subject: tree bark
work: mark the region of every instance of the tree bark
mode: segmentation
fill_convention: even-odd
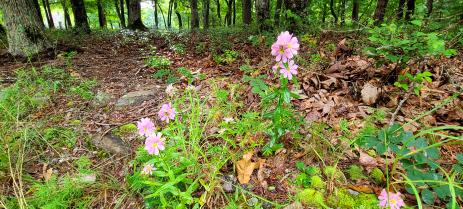
[[[120,20],[123,28],[124,26],[124,29],[127,25],[126,24],[125,13],[124,4],[124,0],[120,0],[120,11],[121,17],[120,17],[121,19]]]
[[[191,14],[191,28],[199,28],[199,22],[198,5],[198,0],[190,0]]]
[[[209,16],[210,4],[210,0],[203,0],[203,6],[202,10],[203,16],[203,27],[204,29],[208,29],[209,27]]]
[[[352,16],[352,20],[353,22],[357,22],[359,18],[359,0],[353,0]]]
[[[72,27],[70,16],[68,10],[66,3],[66,0],[61,0],[61,4],[63,9],[64,16],[65,28],[68,29]]]
[[[330,0],[330,10],[332,15],[334,19],[334,23],[337,24],[338,20],[338,18],[334,9],[334,0]]]
[[[236,0],[232,0],[233,14],[233,21],[232,22],[234,26],[236,22]]]
[[[276,5],[274,17],[275,25],[278,26],[279,26],[280,22],[280,15],[283,3],[283,0],[277,0],[276,3]],[[250,2],[252,1],[250,0],[246,0]]]
[[[175,0],[169,0],[168,5],[167,21],[167,25],[169,29],[172,27],[172,21],[173,5],[173,1]]]
[[[232,13],[232,0],[226,0],[227,6],[227,11],[225,19],[225,25],[229,26],[231,25]]]
[[[428,18],[431,14],[433,9],[433,0],[427,0],[426,5],[427,9],[427,13],[426,14]]]
[[[157,0],[153,0],[154,10],[154,14],[155,26],[156,30],[159,26],[158,13],[157,4]]]
[[[106,17],[104,9],[102,2],[102,0],[97,0],[97,4],[98,14],[99,24],[100,28],[106,28],[107,23],[106,18]]]
[[[217,15],[219,22],[218,20],[219,24],[220,26],[221,24],[221,20],[222,22],[221,17],[221,9],[220,0],[216,0],[217,10]]]
[[[397,17],[397,20],[401,20],[403,18],[404,12],[404,8],[406,0],[399,0],[399,6],[398,4],[396,15],[397,15],[396,19]]]
[[[183,24],[181,15],[179,11],[177,9],[177,2],[175,2],[174,5],[175,12],[177,16],[178,21],[179,29],[182,29],[183,28]]]
[[[33,0],[35,11],[36,9],[37,14],[39,17],[40,22],[42,25],[43,27],[44,25],[43,16],[42,16],[39,3],[38,0]]]
[[[80,31],[85,33],[89,33],[90,32],[90,28],[88,22],[86,10],[83,0],[71,0],[72,9],[74,14],[75,28]]]
[[[54,23],[50,8],[49,1],[50,0],[42,0],[42,4],[43,4],[47,20],[48,26],[50,28],[54,28]]]
[[[322,23],[325,23],[326,22],[326,18],[327,10],[326,2],[322,1],[323,3],[322,19]]]
[[[242,0],[242,8],[243,24],[247,25],[251,24],[252,20],[252,9],[251,11],[252,4],[252,0]],[[279,0],[276,2],[280,1],[281,2],[283,0]]]
[[[118,17],[121,29],[123,27],[125,27],[125,18],[122,16],[121,11],[119,5],[119,0],[114,0],[114,5],[116,9],[116,13]]]
[[[340,14],[341,18],[341,26],[344,26],[345,24],[345,16],[346,4],[346,0],[341,0],[341,10]]]
[[[9,48],[8,49],[9,53],[15,56],[20,56],[29,57],[46,50],[50,45],[43,33],[44,25],[40,22],[40,18],[37,12],[33,1],[25,0],[14,0],[4,1],[0,1],[0,6],[4,13],[4,20],[6,29]]]
[[[141,17],[141,11],[140,0],[127,0],[128,2],[129,7],[128,8],[128,28],[132,30],[145,30],[147,29],[145,25],[143,23]]]
[[[378,0],[375,11],[374,15],[375,25],[379,25],[384,19],[385,14],[388,2],[388,0]]]
[[[270,17],[270,4],[269,0],[256,0],[256,12],[257,22],[259,25],[260,30],[266,30],[267,28],[267,21]]]
[[[414,13],[415,7],[415,0],[407,0],[407,12],[406,10],[405,20],[409,21]]]

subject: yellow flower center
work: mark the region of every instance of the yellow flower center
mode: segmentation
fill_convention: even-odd
[[[158,143],[153,143],[153,147],[155,147],[155,149],[158,145]]]
[[[288,46],[288,48],[292,48],[292,44],[288,44],[287,48]]]
[[[398,202],[394,199],[390,199],[391,204],[396,204]]]
[[[279,52],[280,54],[284,54],[284,49],[280,49]]]

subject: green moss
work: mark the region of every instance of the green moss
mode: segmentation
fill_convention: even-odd
[[[326,166],[324,170],[324,173],[330,180],[331,178],[336,179],[341,178],[343,176],[342,172],[335,167],[333,166]]]
[[[363,172],[362,168],[356,165],[351,165],[347,171],[351,180],[357,180],[364,179],[368,178],[363,174]]]
[[[363,194],[353,195],[349,193],[346,189],[338,189],[334,191],[334,192],[328,199],[327,201],[329,206],[333,207],[334,208],[363,208],[374,209],[379,208],[378,206],[378,202],[377,197],[373,194]]]
[[[127,135],[127,134],[136,133],[137,131],[137,126],[135,124],[129,123],[131,124],[126,124],[119,127],[117,129],[113,130],[113,134],[120,136]]]
[[[306,206],[311,207],[315,207],[320,208],[323,206],[325,206],[324,200],[324,196],[321,192],[314,189],[305,189],[297,194],[296,196],[297,200],[298,200]]]
[[[324,189],[326,188],[326,184],[322,179],[320,176],[313,176],[310,178],[311,186],[312,188],[319,189]]]
[[[381,169],[377,168],[375,168],[371,171],[370,176],[377,184],[380,184],[384,182],[385,178],[384,174]]]

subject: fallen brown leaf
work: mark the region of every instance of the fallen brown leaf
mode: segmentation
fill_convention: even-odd
[[[257,165],[257,163],[251,161],[251,160],[253,153],[252,151],[243,155],[243,158],[237,162],[236,167],[237,165],[237,176],[238,180],[241,184],[245,184],[249,183],[250,179],[251,176],[253,172]]]

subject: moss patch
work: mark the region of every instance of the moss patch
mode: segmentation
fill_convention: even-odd
[[[120,136],[124,136],[129,134],[136,133],[137,131],[137,126],[135,124],[129,123],[131,124],[126,124],[119,127],[113,130],[113,134]]]
[[[384,174],[381,169],[377,168],[375,168],[371,171],[370,176],[377,184],[380,184],[384,182],[385,181],[385,177]]]
[[[296,198],[298,198],[296,199],[305,205],[305,206],[312,207],[321,208],[324,206],[325,206],[324,200],[324,196],[321,192],[314,189],[305,189],[297,194]]]
[[[376,196],[373,194],[363,194],[361,193],[357,195],[350,194],[347,190],[348,189],[337,189],[332,195],[327,198],[327,201],[328,205],[334,208],[364,208],[375,209],[379,208],[379,203]]]
[[[364,179],[368,178],[363,174],[363,172],[362,168],[356,165],[351,165],[348,169],[347,171],[351,180],[357,180]]]
[[[320,176],[313,176],[310,178],[311,186],[312,188],[319,189],[326,189],[326,184]]]

